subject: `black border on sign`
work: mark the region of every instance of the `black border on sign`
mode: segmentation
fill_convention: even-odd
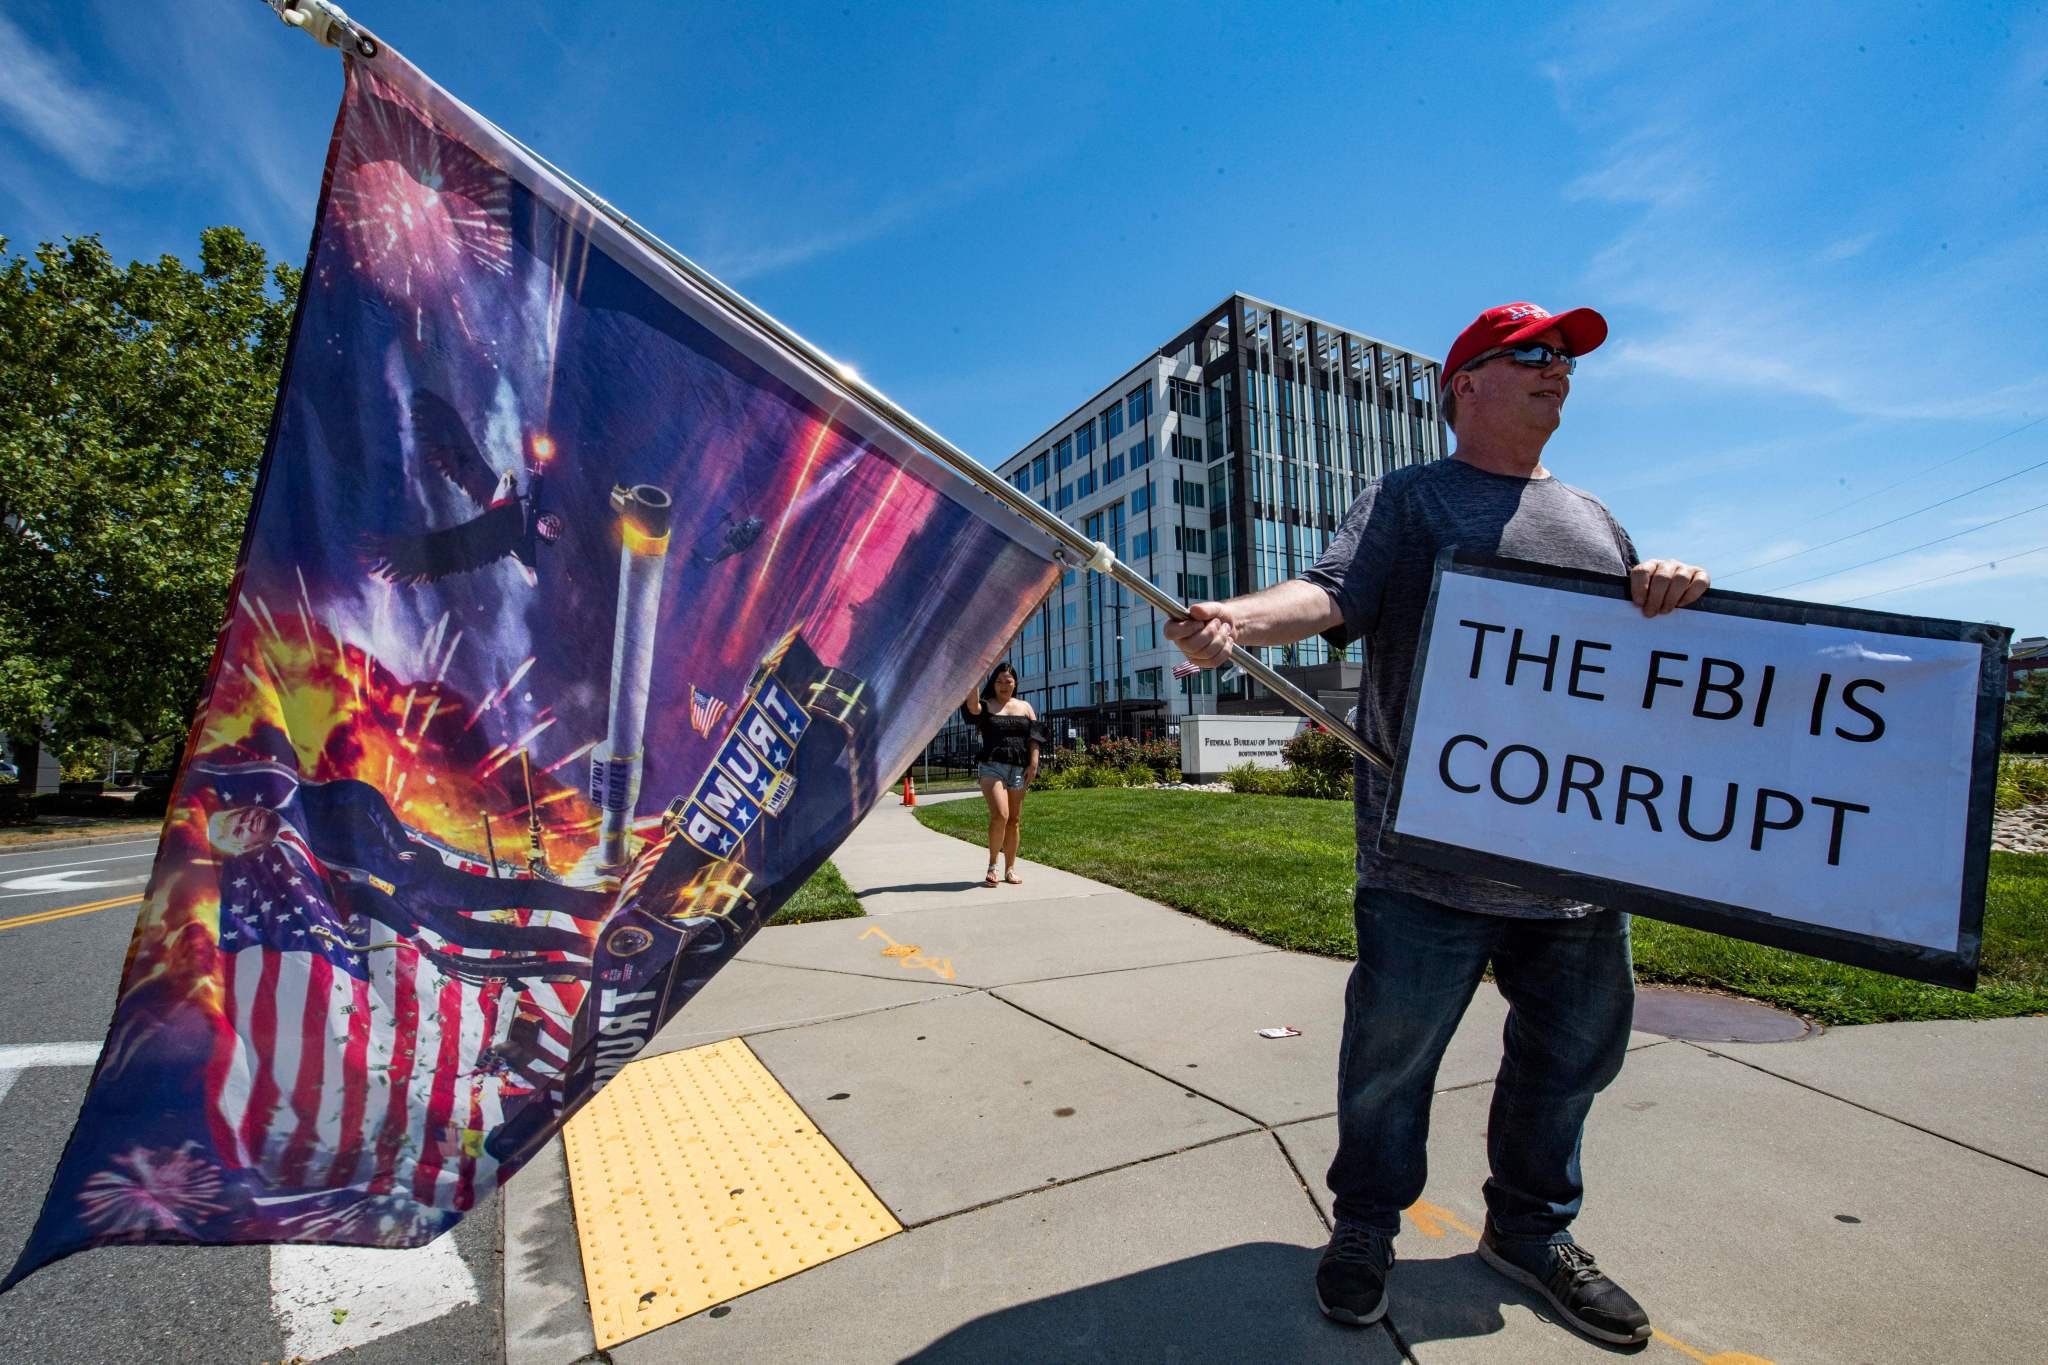
[[[1441,582],[1450,572],[1628,601],[1628,578],[1488,556],[1450,547],[1437,556],[1379,839],[1379,849],[1404,860],[1452,872],[1489,877],[1550,895],[1573,899],[1957,989],[1973,990],[1977,981],[2005,688],[2004,663],[2011,632],[2004,627],[1816,604],[1715,589],[1686,609],[1791,624],[1811,624],[1978,644],[1980,661],[1956,952],[1798,921],[1747,907],[1651,889],[1395,831]]]

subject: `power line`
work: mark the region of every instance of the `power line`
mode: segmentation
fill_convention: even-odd
[[[1890,519],[1831,540],[1749,565],[1718,577],[1723,580],[1836,545],[1940,507],[2044,467],[2048,467],[2048,460],[2043,460],[2022,469]]]
[[[1953,577],[1985,568],[1995,568],[2002,562],[2007,562],[2048,551],[2048,545],[2042,545],[2019,553],[1972,566],[1847,599],[1836,605],[1844,605],[1896,592]]]
[[[1955,463],[1972,455],[2048,421],[2048,415],[2044,415],[1939,462],[1926,467],[1871,492],[1859,496],[1828,510],[1778,528],[1768,534],[1773,536],[1781,535],[1835,515]]]
[[[1972,526],[1945,536],[1836,570],[1767,590],[1767,596],[1844,574],[1948,541],[2048,508],[2048,502]]]

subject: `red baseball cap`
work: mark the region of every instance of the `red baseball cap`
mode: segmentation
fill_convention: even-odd
[[[1608,336],[1608,324],[1602,315],[1591,308],[1578,308],[1554,315],[1534,303],[1517,302],[1486,309],[1458,336],[1444,362],[1439,388],[1448,397],[1452,376],[1470,362],[1486,352],[1517,345],[1554,328],[1561,333],[1564,349],[1573,356],[1582,356],[1599,347]]]

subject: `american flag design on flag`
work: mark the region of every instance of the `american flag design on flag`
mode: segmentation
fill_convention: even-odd
[[[728,709],[727,703],[693,686],[691,690],[691,725],[699,734],[708,738],[712,730]]]

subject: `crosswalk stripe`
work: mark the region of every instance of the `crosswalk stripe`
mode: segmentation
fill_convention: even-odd
[[[313,1362],[438,1318],[461,1307],[482,1302],[476,1279],[450,1234],[422,1247],[396,1250],[357,1247],[275,1246],[271,1249],[271,1299],[274,1314],[285,1335],[288,1356]]]

